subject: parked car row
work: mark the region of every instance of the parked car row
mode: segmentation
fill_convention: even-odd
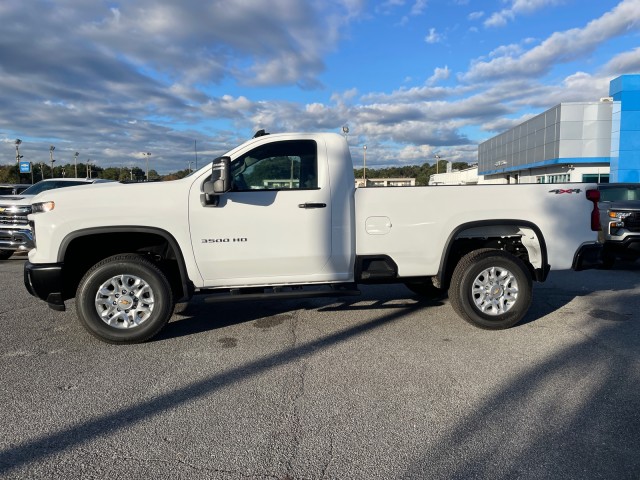
[[[15,195],[20,193],[26,189],[32,186],[32,184],[12,184],[7,183],[3,184],[0,184],[0,196],[9,195]]]
[[[32,185],[11,185],[11,194],[0,196],[0,260],[5,260],[9,258],[17,251],[27,251],[33,248],[33,238],[32,231],[27,218],[31,211],[31,201],[34,196],[42,192],[53,189],[107,182],[112,180],[95,179],[55,178],[43,180]]]

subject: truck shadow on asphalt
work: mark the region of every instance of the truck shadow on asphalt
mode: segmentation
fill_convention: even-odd
[[[153,341],[162,341],[197,334],[270,317],[286,315],[301,309],[321,313],[328,312],[335,312],[395,310],[413,311],[424,310],[425,317],[429,318],[430,312],[433,308],[447,305],[449,301],[446,295],[437,299],[423,298],[413,293],[401,284],[395,285],[376,285],[362,286],[362,296],[289,300],[264,300],[247,302],[237,301],[212,305],[207,303],[205,296],[196,296],[187,304],[180,305],[172,320]],[[563,308],[575,298],[591,294],[604,289],[616,287],[616,271],[620,270],[640,273],[640,265],[635,263],[619,263],[614,270],[600,270],[596,276],[590,274],[588,283],[584,283],[584,272],[552,272],[547,282],[539,284],[534,282],[533,301],[529,311],[522,321],[512,328],[518,328],[536,321]]]
[[[180,305],[174,317],[161,333],[151,341],[165,341],[169,339],[192,335],[268,318],[285,316],[302,309],[310,311],[325,312],[365,310],[379,311],[381,310],[410,311],[442,305],[444,300],[434,300],[422,299],[413,294],[402,285],[388,286],[382,287],[364,287],[362,296],[315,298],[293,300],[265,300],[245,302],[239,301],[212,305],[207,303],[205,297],[196,296],[187,304]]]

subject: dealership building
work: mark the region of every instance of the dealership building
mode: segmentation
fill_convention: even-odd
[[[453,174],[434,175],[429,184],[494,183],[547,183],[570,182],[640,182],[640,75],[623,75],[610,82],[609,96],[594,102],[581,102],[561,103],[519,125],[480,144],[478,150],[477,180],[467,179],[463,182],[457,180]]]

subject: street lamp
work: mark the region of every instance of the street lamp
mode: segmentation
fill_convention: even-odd
[[[366,158],[367,146],[365,145],[363,146],[364,156],[363,173],[363,177],[364,187],[368,186],[367,185],[366,176]]]
[[[439,171],[439,161],[441,158],[441,156],[437,154],[435,154],[434,157],[436,160],[436,172],[438,175]]]
[[[19,152],[19,146],[22,142],[22,140],[21,139],[17,139],[15,140],[16,156],[16,162],[18,165],[21,157],[22,159],[22,157]]]
[[[19,152],[19,146],[22,142],[21,139],[16,139],[15,141],[16,155],[16,161],[18,168],[18,183],[20,183],[20,173],[19,164],[20,160],[22,157]],[[32,173],[32,184],[33,182],[33,171]]]
[[[87,161],[87,178],[91,179],[92,172],[91,171],[91,162],[90,157]]]
[[[55,147],[54,146],[50,146],[49,150],[50,154],[51,170],[51,178],[54,178],[53,167],[53,165],[55,161],[53,158],[53,152],[55,149]]]
[[[78,178],[77,167],[77,159],[79,155],[79,152],[75,152],[74,155],[74,164],[75,174],[75,178]]]
[[[149,158],[151,155],[150,151],[142,154],[146,157],[146,180],[148,183],[149,179]]]
[[[343,136],[344,134],[345,140],[349,141],[348,140],[349,127],[346,125],[345,125],[342,127]]]

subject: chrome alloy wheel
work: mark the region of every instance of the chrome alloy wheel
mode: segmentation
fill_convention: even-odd
[[[120,329],[128,329],[137,327],[146,321],[150,316],[154,307],[154,296],[153,291],[147,282],[142,278],[132,275],[123,274],[112,277],[100,285],[95,297],[95,308],[102,321],[112,327]]]
[[[509,270],[499,267],[489,267],[478,274],[474,280],[472,286],[472,296],[476,307],[483,313],[487,315],[495,316],[503,314],[510,310],[516,303],[519,291],[517,279]]]

